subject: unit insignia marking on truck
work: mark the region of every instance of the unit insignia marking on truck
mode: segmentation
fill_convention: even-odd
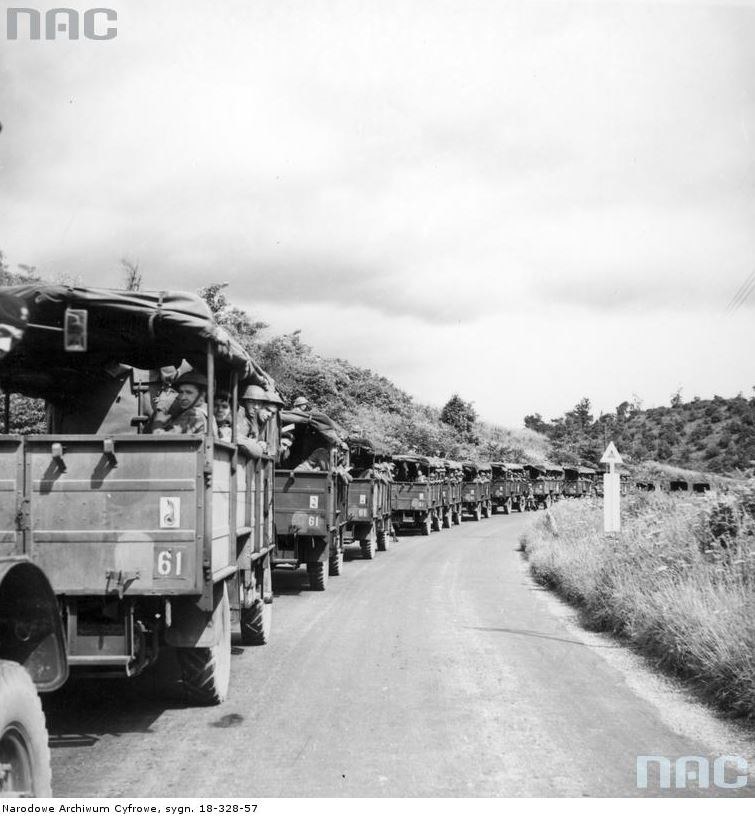
[[[161,529],[176,529],[180,527],[180,497],[160,497],[159,524]]]
[[[319,496],[314,495],[309,497],[309,508],[312,509],[316,509],[318,508]]]

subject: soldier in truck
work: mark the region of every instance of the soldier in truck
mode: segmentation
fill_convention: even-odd
[[[177,397],[168,411],[156,410],[152,420],[151,434],[208,434],[208,415],[206,403],[207,378],[197,371],[193,370],[177,377]]]

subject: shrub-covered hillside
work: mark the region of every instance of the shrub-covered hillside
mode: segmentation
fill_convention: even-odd
[[[298,395],[305,395],[316,408],[325,412],[349,431],[361,431],[384,442],[395,451],[415,451],[421,454],[458,458],[467,457],[492,460],[543,461],[548,439],[528,429],[514,430],[480,421],[472,403],[453,394],[443,409],[414,402],[410,395],[383,376],[339,358],[324,358],[302,340],[298,331],[276,336],[266,334],[266,324],[254,320],[227,300],[223,284],[212,284],[200,293],[214,312],[216,319],[241,341],[265,370],[273,376],[284,399],[290,403]]]
[[[697,398],[684,404],[677,392],[670,405],[644,410],[637,403],[622,402],[613,413],[594,418],[590,411],[590,401],[586,397],[562,417],[545,422],[539,414],[525,416],[525,426],[547,436],[550,442],[550,454],[555,460],[597,462],[606,441],[613,439],[622,455],[633,461],[654,460],[686,468],[716,473],[750,472],[755,463],[755,396],[748,399],[741,395],[728,399],[717,396],[709,400]]]

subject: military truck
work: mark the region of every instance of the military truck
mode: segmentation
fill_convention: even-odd
[[[392,455],[393,475],[391,514],[394,531],[418,529],[422,535],[429,535],[431,531],[438,531],[441,527],[443,496],[443,482],[441,474],[442,460],[413,454]]]
[[[564,497],[573,497],[578,498],[594,494],[595,482],[595,470],[584,466],[564,465],[563,468],[564,476],[562,493]]]
[[[461,524],[462,498],[463,470],[460,462],[444,458],[443,462],[445,471],[442,489],[442,528],[450,528],[452,524]]]
[[[305,564],[311,589],[321,591],[326,589],[329,577],[342,574],[345,529],[348,521],[348,499],[351,477],[348,471],[349,453],[343,430],[323,413],[286,410],[281,413],[282,425],[293,434],[293,445],[282,457],[275,475],[275,523],[277,545],[273,558],[273,567],[295,569]]]
[[[492,509],[494,513],[499,509],[506,514],[510,514],[514,508],[521,512],[527,511],[530,498],[530,485],[523,466],[515,463],[491,462],[491,495]]]
[[[270,444],[241,437],[235,415],[229,442],[220,440],[205,409],[205,432],[147,434],[159,398],[170,404],[170,390],[160,382],[188,367],[205,376],[208,409],[212,410],[216,385],[229,393],[237,409],[240,382],[255,383],[274,394],[274,384],[233,338],[217,326],[207,305],[194,295],[177,292],[141,293],[33,284],[0,290],[0,301],[18,299],[26,306],[29,322],[15,348],[0,362],[0,384],[5,392],[45,399],[47,407],[46,433],[15,439],[6,456],[7,470],[17,488],[7,528],[17,546],[44,571],[60,603],[70,668],[78,676],[133,677],[160,660],[172,664],[159,670],[159,677],[193,703],[212,704],[225,700],[229,685],[233,622],[246,643],[264,643],[269,632],[272,603],[270,556],[273,546],[272,478],[275,443],[271,425]],[[193,412],[199,421],[203,409],[198,397]]]
[[[547,464],[528,464],[523,467],[529,475],[532,504],[536,510],[541,505],[546,509],[562,496],[564,471],[560,465]]]
[[[463,475],[462,494],[462,513],[471,516],[473,520],[478,521],[483,517],[488,518],[492,511],[491,488],[491,465],[485,462],[463,461],[462,466]]]
[[[345,532],[345,545],[358,544],[362,558],[370,560],[374,558],[377,550],[387,551],[391,533],[391,495],[392,479],[389,448],[363,435],[353,434],[347,438],[350,455],[351,467],[349,471],[351,478],[348,494],[348,521]]]

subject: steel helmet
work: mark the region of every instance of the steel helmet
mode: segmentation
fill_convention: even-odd
[[[206,376],[195,370],[191,370],[176,377],[173,382],[176,387],[186,383],[191,384],[200,388],[206,389],[208,385]]]
[[[310,406],[310,404],[307,398],[303,396],[298,396],[293,404],[293,408],[301,405]]]
[[[253,400],[263,402],[268,399],[267,392],[261,387],[255,384],[248,384],[243,390],[241,397],[242,400]]]

